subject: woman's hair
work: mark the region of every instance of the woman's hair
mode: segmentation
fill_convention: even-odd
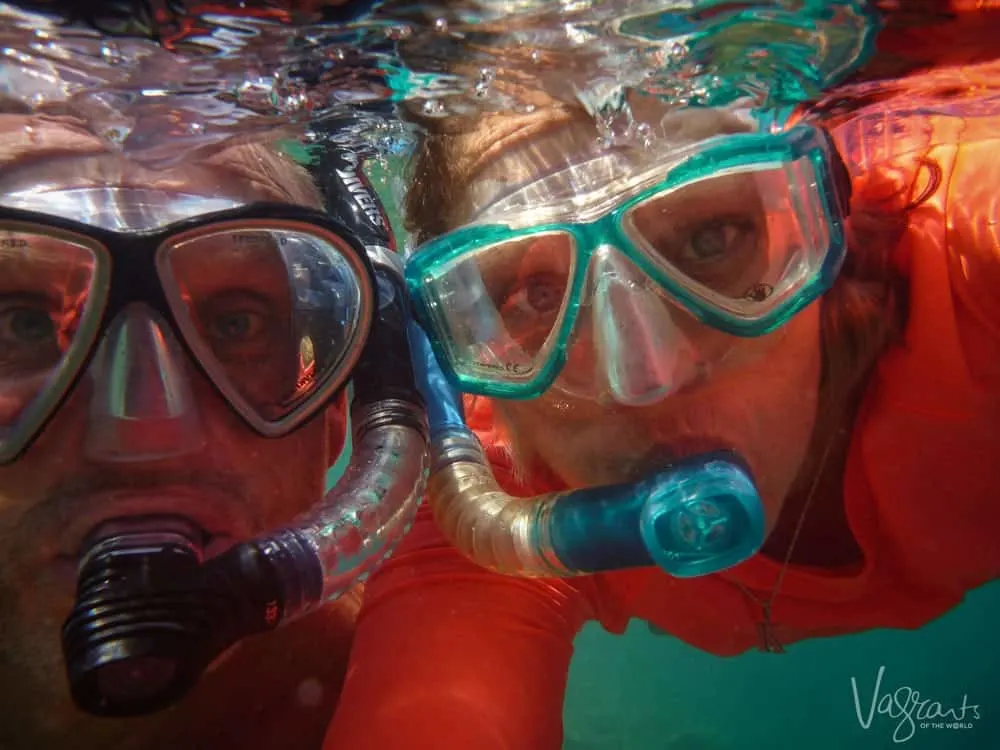
[[[823,504],[825,498],[839,505],[846,449],[829,456],[831,440],[846,442],[871,373],[879,356],[900,336],[905,321],[906,282],[894,265],[891,251],[905,230],[907,213],[920,198],[893,196],[877,204],[855,195],[848,227],[848,253],[840,275],[821,301],[822,364],[818,411],[810,448],[785,505],[783,521],[794,523],[803,512],[807,498],[814,495],[813,503]],[[482,165],[485,151],[496,148],[499,130],[529,138],[532,126],[539,118],[522,117],[523,122],[511,124],[508,116],[484,115],[477,120],[452,120],[443,128],[438,121],[423,121],[426,134],[415,154],[406,205],[407,228],[419,243],[450,230],[466,218],[463,209],[467,187]],[[587,116],[557,104],[545,116],[545,127]],[[776,535],[778,547],[782,545],[780,532]]]

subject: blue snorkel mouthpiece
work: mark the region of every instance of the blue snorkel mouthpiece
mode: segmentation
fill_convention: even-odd
[[[465,423],[460,397],[442,372],[423,328],[411,321],[410,342],[416,380],[427,405],[433,463],[427,493],[437,523],[451,543],[474,562],[500,573],[529,577],[568,576],[655,565],[674,577],[702,576],[730,568],[757,553],[765,539],[765,518],[759,493],[744,461],[730,451],[715,451],[676,462],[636,482],[518,498],[505,494],[494,478],[481,444]]]

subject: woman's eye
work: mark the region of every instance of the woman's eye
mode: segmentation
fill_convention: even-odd
[[[500,313],[508,333],[529,349],[538,348],[549,333],[561,307],[567,280],[557,274],[540,273],[525,277],[505,294],[500,305]]]
[[[725,221],[714,221],[699,227],[690,233],[681,253],[684,261],[699,263],[715,262],[732,258],[746,250],[749,245],[756,245],[756,228],[749,222]]]
[[[501,307],[506,316],[512,314],[539,316],[554,313],[560,308],[565,288],[565,280],[555,274],[539,273],[523,278],[504,294]]]

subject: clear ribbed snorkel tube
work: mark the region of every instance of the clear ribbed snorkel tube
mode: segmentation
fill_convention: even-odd
[[[427,473],[427,427],[422,399],[415,385],[407,341],[409,311],[400,260],[393,249],[388,224],[352,153],[336,151],[319,160],[329,203],[366,246],[375,271],[379,295],[379,317],[353,376],[353,455],[346,473],[316,506],[287,527],[239,545],[202,565],[199,546],[181,533],[111,535],[97,543],[81,562],[76,606],[63,627],[63,648],[72,695],[80,709],[97,715],[124,716],[151,713],[183,698],[213,659],[242,638],[276,628],[333,600],[366,576],[386,558],[411,525],[424,490]]]
[[[513,497],[500,488],[478,439],[465,424],[461,399],[440,368],[425,331],[415,322],[410,323],[410,343],[417,379],[427,405],[431,440],[431,472],[427,488],[434,518],[448,540],[473,561],[499,573],[527,577],[561,577],[655,565],[675,577],[692,577],[714,573],[737,564],[758,552],[765,535],[763,506],[749,469],[738,456],[725,450],[691,457],[632,483],[549,493],[530,498]]]

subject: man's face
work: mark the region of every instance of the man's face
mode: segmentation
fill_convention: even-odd
[[[156,517],[178,517],[192,522],[206,534],[205,554],[214,556],[235,543],[287,523],[322,497],[326,471],[342,448],[346,424],[344,401],[339,398],[326,412],[285,437],[267,440],[250,429],[181,349],[181,368],[198,421],[200,440],[159,459],[137,449],[162,440],[157,422],[129,424],[129,437],[138,452],[129,456],[129,444],[110,454],[92,450],[95,378],[83,376],[43,431],[20,459],[0,469],[0,695],[4,696],[0,725],[19,726],[21,737],[43,737],[50,728],[58,732],[79,717],[69,699],[60,643],[61,627],[74,602],[78,562],[94,529],[110,520],[142,523]],[[192,282],[184,292],[207,303],[199,309],[199,321],[229,359],[229,378],[253,400],[255,380],[296,376],[299,353],[262,347],[269,332],[263,311],[267,288],[248,288],[254,279],[250,268],[235,271],[256,307],[227,296],[226,304],[210,305],[224,276],[231,278],[234,271],[204,264],[185,273]],[[10,278],[0,280],[0,374],[18,364],[44,364],[45,346],[58,348],[59,327],[36,326],[25,301],[4,286]],[[193,169],[184,190],[196,194],[206,178],[217,187],[219,175],[207,176]],[[275,309],[288,302],[285,289],[275,293]],[[271,360],[280,354],[290,367],[273,368]],[[156,378],[155,370],[138,367],[131,371]],[[252,267],[256,262],[251,252],[239,254]],[[36,353],[30,363],[20,355],[30,348]],[[190,256],[196,266],[207,254]],[[183,178],[179,172],[172,175],[175,185]]]

